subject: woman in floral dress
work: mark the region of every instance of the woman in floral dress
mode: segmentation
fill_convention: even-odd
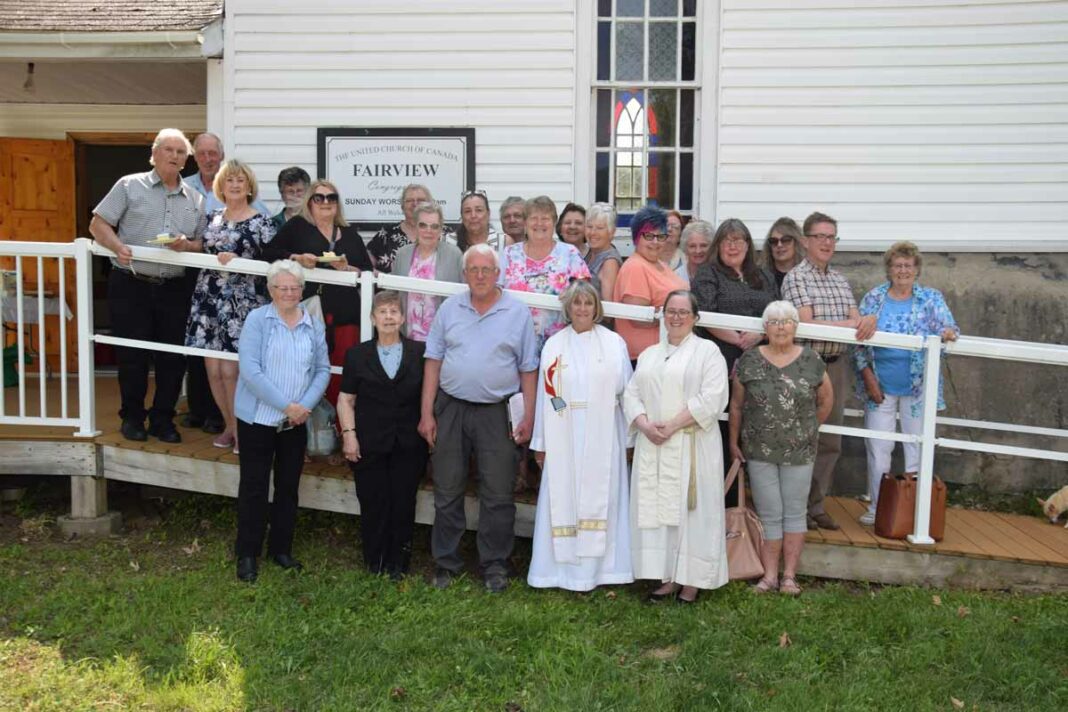
[[[556,295],[561,294],[574,279],[590,279],[590,272],[581,255],[572,245],[554,240],[554,231],[557,219],[556,206],[548,196],[539,196],[528,201],[526,205],[526,219],[527,241],[506,247],[501,254],[500,285],[506,289]],[[548,338],[563,328],[566,323],[560,311],[531,307],[539,353]]]
[[[214,181],[213,191],[226,205],[213,214],[202,238],[190,242],[187,249],[216,255],[221,265],[226,265],[234,258],[260,259],[263,245],[274,237],[274,227],[270,218],[255,211],[251,206],[257,195],[257,181],[250,167],[235,159],[222,166]],[[236,353],[244,320],[250,312],[268,302],[264,280],[258,276],[202,269],[195,287],[187,324],[185,346]],[[237,449],[234,399],[238,376],[238,361],[215,358],[204,358],[212,394],[223,416],[226,429],[212,442],[216,447]]]

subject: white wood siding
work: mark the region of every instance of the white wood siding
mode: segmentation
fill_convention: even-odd
[[[0,136],[43,139],[65,139],[68,132],[107,132],[154,133],[165,127],[175,127],[190,132],[200,132],[205,129],[206,109],[205,105],[171,105],[165,106],[82,104],[4,104],[0,110]]]
[[[717,218],[742,217],[761,241],[770,222],[784,214],[799,220],[817,209],[837,217],[845,249],[884,249],[893,240],[912,239],[925,248],[965,251],[1068,251],[1068,2],[1025,2],[1001,0],[721,0],[721,46],[719,84]]]
[[[575,193],[575,0],[411,1],[407,2],[324,0],[310,4],[281,0],[231,0],[226,3],[226,55],[224,59],[224,95],[230,103],[223,112],[228,153],[250,162],[260,178],[266,200],[277,200],[274,178],[284,166],[299,165],[316,174],[316,128],[338,126],[398,126],[474,127],[476,131],[476,178],[478,187],[487,191],[495,209],[506,196],[547,194],[558,201],[569,201]]]

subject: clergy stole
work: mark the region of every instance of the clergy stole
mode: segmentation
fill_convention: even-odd
[[[617,389],[621,367],[617,346],[611,338],[612,334],[601,326],[593,326],[586,363],[576,361],[577,350],[574,343],[579,337],[570,326],[548,341],[541,355],[543,394],[542,401],[545,444],[545,472],[548,478],[550,517],[554,558],[558,563],[577,563],[579,557],[600,557],[605,554],[608,522],[607,517],[613,462],[617,455],[616,420]],[[586,412],[583,442],[576,444],[572,413],[577,408],[584,408]],[[585,401],[575,400],[574,386],[576,369],[583,369],[589,390]]]
[[[687,438],[692,446],[695,435],[691,427],[677,432],[658,448],[646,439],[639,451],[634,462],[636,494],[639,499],[638,528],[651,529],[663,526],[678,526],[681,522],[682,511],[681,486],[683,451]],[[673,352],[669,351],[669,345],[665,339],[650,349],[651,353],[645,359],[644,368],[660,369],[660,410],[655,413],[647,412],[646,417],[653,422],[664,422],[674,417],[688,404],[684,389],[684,378],[687,367],[695,354],[698,337],[691,334],[686,337]],[[693,463],[685,475],[689,476],[697,463]],[[693,457],[695,448],[691,446],[689,454]],[[691,483],[687,491],[694,489]]]

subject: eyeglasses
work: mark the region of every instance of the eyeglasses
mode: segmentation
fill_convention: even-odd
[[[668,239],[668,235],[663,233],[653,233],[649,232],[651,233],[646,233],[641,236],[644,239],[648,241],[664,242]]]
[[[497,270],[497,268],[485,267],[469,267],[464,270],[469,274],[481,277],[493,275]]]
[[[903,272],[910,272],[915,271],[916,267],[914,264],[894,264],[890,267],[892,271]]]
[[[767,241],[770,246],[775,247],[781,245],[785,245],[792,244],[794,240],[793,236],[786,235],[788,236],[776,237],[770,237]]]
[[[805,235],[810,239],[822,241],[832,241],[836,242],[840,239],[837,235],[833,234],[828,234],[813,233]]]
[[[439,223],[430,223],[419,221],[416,226],[420,229],[430,229],[436,231],[440,230],[443,226]]]
[[[792,325],[797,325],[797,321],[793,319],[770,319],[765,322],[767,326],[774,327],[784,327]]]
[[[287,286],[271,285],[271,288],[279,292],[285,293],[289,293],[300,292],[303,288],[299,286]]]
[[[312,203],[321,204],[325,203],[330,204],[337,204],[339,200],[339,193],[329,193],[325,194],[319,193],[314,193],[310,199]]]
[[[736,236],[730,236],[725,238],[724,238],[722,242],[732,246],[739,246],[748,242],[744,237]]]
[[[680,309],[666,309],[664,312],[665,316],[669,318],[686,318],[692,315],[694,313],[690,310]]]

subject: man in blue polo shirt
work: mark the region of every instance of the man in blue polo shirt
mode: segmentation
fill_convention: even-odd
[[[515,444],[529,441],[533,425],[539,355],[529,308],[497,287],[499,271],[496,253],[487,245],[474,245],[464,254],[464,275],[470,291],[451,296],[441,304],[427,338],[419,431],[431,447],[434,474],[435,514],[431,544],[437,568],[433,584],[445,589],[464,567],[458,548],[466,525],[464,501],[469,455],[474,450],[479,468],[479,525],[477,539],[482,576],[487,590],[498,593],[507,587],[509,563],[514,541],[515,506],[513,492],[516,471]],[[506,401],[518,391],[524,395],[524,416],[510,433]]]

